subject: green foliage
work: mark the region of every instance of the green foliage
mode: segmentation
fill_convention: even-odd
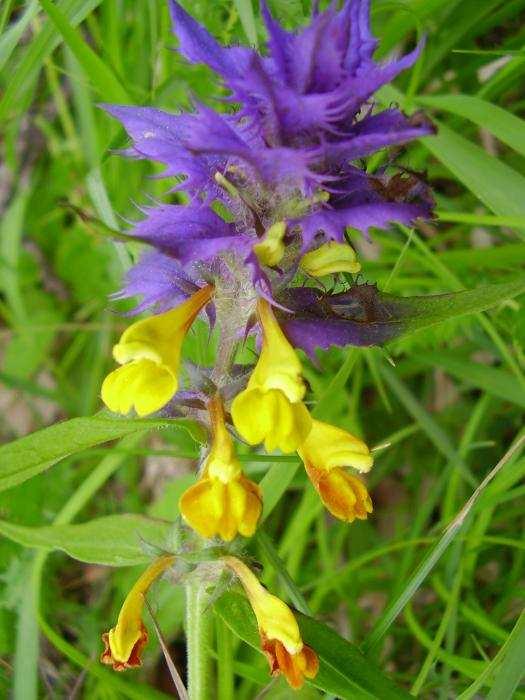
[[[241,552],[263,564],[263,582],[309,616],[298,615],[303,636],[321,655],[321,671],[314,683],[294,697],[389,698],[521,698],[524,640],[522,606],[525,544],[522,538],[525,461],[518,449],[488,483],[484,479],[523,431],[525,321],[522,290],[525,259],[525,165],[522,19],[525,1],[417,0],[395,3],[372,0],[373,22],[381,42],[378,57],[413,45],[417,33],[428,35],[421,62],[378,95],[383,107],[397,102],[409,113],[421,108],[435,119],[440,132],[398,153],[399,163],[426,174],[437,200],[437,219],[412,231],[399,227],[373,233],[373,247],[361,250],[364,279],[398,301],[404,335],[383,349],[331,349],[306,368],[315,415],[360,434],[375,448],[376,463],[368,479],[376,511],[367,521],[347,525],[328,518],[295,456],[266,456],[240,449],[244,468],[264,489],[264,530],[242,546]],[[107,301],[139,247],[112,243],[101,228],[126,231],[119,217],[138,218],[136,203],[171,197],[156,165],[117,158],[110,151],[127,145],[122,129],[95,105],[113,100],[177,110],[189,107],[192,97],[216,104],[225,91],[206,68],[187,65],[175,51],[165,2],[103,0],[5,0],[0,5],[0,313],[1,317],[0,510],[0,654],[7,659],[0,670],[0,695],[21,700],[58,697],[155,699],[174,695],[152,628],[144,670],[119,675],[99,665],[100,635],[114,620],[122,601],[141,569],[114,568],[145,563],[156,549],[170,548],[180,495],[192,480],[204,434],[192,421],[115,419],[100,411],[100,382],[112,363],[110,346],[129,321],[118,313],[128,308]],[[281,681],[270,686],[252,615],[243,597],[229,590],[209,608],[217,627],[211,650],[220,663],[217,700],[293,697]],[[185,7],[223,42],[263,44],[265,37],[257,2],[246,0],[186,0]],[[149,600],[177,667],[184,674],[181,590],[165,583],[152,590]],[[204,326],[197,326],[185,343],[185,359],[212,364],[215,345]],[[312,4],[306,0],[269,0],[274,13],[290,28],[304,22]],[[378,168],[386,154],[369,164]]]
[[[0,532],[6,537],[26,547],[64,551],[72,557],[80,561],[108,566],[128,566],[146,562],[151,559],[151,552],[157,550],[161,552],[166,544],[171,527],[169,523],[165,523],[138,515],[124,514],[93,519],[86,523],[74,525],[55,525],[40,527],[25,527],[0,520]]]
[[[59,423],[0,447],[0,490],[12,487],[44,471],[63,458],[87,448],[150,428],[160,428],[173,427],[185,429],[194,437],[204,440],[202,430],[195,422],[185,419],[121,419],[102,414],[91,418],[76,418],[63,423]]]

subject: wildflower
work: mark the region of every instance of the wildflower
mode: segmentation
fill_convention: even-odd
[[[326,507],[335,517],[351,523],[355,518],[366,519],[368,514],[372,512],[372,503],[366,487],[359,478],[346,472],[342,467],[352,467],[362,472],[368,471],[374,462],[368,448],[364,442],[342,429],[317,420],[313,419],[311,431],[297,451],[303,462],[308,475]]]
[[[211,450],[205,462],[202,475],[197,484],[189,488],[182,496],[179,503],[181,513],[186,521],[203,537],[208,538],[218,535],[224,540],[231,541],[238,532],[247,538],[254,533],[262,508],[261,493],[258,485],[245,477],[235,453],[233,443],[225,425],[223,408],[221,398],[217,395],[208,403],[213,433]]]
[[[175,557],[170,555],[160,557],[153,562],[140,577],[129,592],[120,611],[116,626],[102,636],[105,648],[101,656],[102,663],[112,665],[115,670],[120,671],[141,665],[141,653],[148,640],[148,634],[142,620],[145,595],[154,581],[173,564]]]
[[[264,443],[267,451],[272,451],[278,448],[285,452],[292,452],[304,441],[311,427],[311,419],[307,410],[302,402],[306,389],[301,373],[302,369],[299,359],[280,328],[268,302],[260,298],[257,305],[259,321],[262,328],[262,349],[257,363],[251,375],[246,389],[236,396],[231,407],[231,411],[235,426],[242,437],[250,444]]]
[[[113,349],[113,357],[122,366],[108,375],[102,385],[102,399],[109,409],[118,413],[127,414],[133,406],[139,416],[145,416],[159,410],[170,400],[177,390],[181,350],[185,335],[198,313],[211,298],[214,288],[209,284],[197,292],[184,302],[172,310],[132,324],[123,334],[119,342]]]
[[[431,125],[413,123],[396,109],[375,112],[368,103],[374,92],[416,62],[421,47],[391,63],[379,64],[372,59],[377,43],[369,27],[369,0],[345,0],[339,12],[334,2],[323,12],[315,14],[310,25],[294,33],[283,30],[262,2],[262,12],[268,34],[268,52],[263,58],[253,47],[223,47],[176,2],[170,0],[171,13],[182,56],[192,63],[204,63],[221,76],[237,109],[225,115],[198,103],[193,113],[173,114],[149,107],[105,106],[106,111],[122,122],[133,142],[124,154],[137,158],[154,160],[166,164],[166,177],[184,176],[175,186],[189,194],[190,203],[145,209],[146,217],[130,233],[155,248],[158,257],[144,256],[138,263],[140,274],[129,273],[123,296],[143,295],[143,303],[166,304],[188,281],[150,274],[147,266],[166,269],[176,261],[190,281],[198,284],[204,262],[212,269],[216,260],[237,260],[237,269],[247,265],[255,292],[269,299],[291,280],[301,256],[324,243],[343,243],[347,225],[366,234],[371,227],[384,227],[394,221],[410,224],[416,217],[429,217],[433,204],[423,183],[400,188],[388,186],[400,175],[385,167],[372,174],[362,168],[361,159],[385,147],[398,145],[433,132]],[[218,199],[232,215],[232,221],[225,222],[211,207]],[[291,245],[296,254],[284,256],[284,246]],[[347,257],[348,266],[357,264]],[[271,269],[270,282],[265,279]]]
[[[319,664],[317,654],[309,647],[303,643],[296,619],[289,607],[281,600],[267,591],[260,583],[248,567],[238,559],[227,555],[223,560],[228,567],[234,571],[245,590],[257,620],[261,641],[262,649],[269,662],[271,675],[277,675],[283,673],[291,687],[295,689],[301,688],[305,678],[312,679],[317,675]]]
[[[303,256],[300,262],[301,269],[308,274],[314,277],[320,277],[325,275],[343,272],[356,273],[360,271],[361,265],[357,262],[355,252],[349,244],[330,241],[307,253]]]

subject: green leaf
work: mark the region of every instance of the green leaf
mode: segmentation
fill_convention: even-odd
[[[120,102],[129,102],[129,97],[125,89],[113,72],[95,52],[83,39],[81,35],[68,20],[66,15],[55,5],[49,0],[38,0],[66,43],[73,53],[96,89],[105,100]]]
[[[450,95],[418,96],[415,101],[423,106],[433,107],[439,110],[445,110],[466,118],[485,129],[489,131],[501,141],[519,153],[525,156],[525,120],[519,118],[508,111],[474,95]]]
[[[525,199],[523,195],[525,188],[525,177],[488,153],[480,147],[466,139],[441,123],[438,134],[421,140],[427,149],[439,160],[482,202],[496,214],[502,216],[519,216],[525,214]]]
[[[485,477],[462,508],[450,523],[436,544],[427,552],[406,583],[402,591],[392,600],[388,604],[375,624],[372,630],[361,648],[365,653],[369,654],[384,636],[399,614],[411,599],[447,549],[449,545],[462,531],[466,531],[470,525],[470,515],[476,507],[480,497],[490,483],[521,450],[525,442],[525,437],[521,435],[511,446],[495,466]]]
[[[399,332],[395,335],[410,332],[436,324],[458,316],[485,311],[502,302],[525,292],[525,276],[511,282],[481,286],[475,289],[445,294],[398,298],[390,297],[395,317],[387,323],[400,324]]]
[[[316,651],[320,661],[319,672],[315,679],[308,682],[312,685],[345,700],[369,700],[380,698],[384,700],[392,700],[411,697],[406,692],[396,687],[389,678],[364,657],[356,646],[340,637],[337,633],[325,625],[301,613],[295,612],[303,640]],[[260,642],[255,617],[245,596],[232,592],[227,592],[215,604],[215,610],[232,631],[251,646],[260,651]]]
[[[525,673],[525,612],[522,612],[517,622],[505,643],[500,650],[495,658],[488,666],[489,673],[499,666],[495,678],[493,686],[487,696],[487,700],[499,700],[502,698],[509,698],[516,697],[514,693]]]
[[[189,419],[133,419],[112,417],[108,414],[102,413],[92,417],[72,419],[43,429],[0,447],[0,491],[7,489],[21,483],[46,470],[64,458],[88,448],[140,431],[173,427],[186,430],[197,441],[205,441],[205,436],[201,427]]]
[[[28,97],[32,97],[31,90],[44,62],[59,42],[59,36],[55,26],[49,23],[36,32],[34,37],[11,76],[10,80],[0,101],[0,118],[3,122],[13,109],[19,112],[25,109],[28,102]],[[64,0],[58,5],[73,27],[81,22],[100,4],[102,0]]]
[[[258,47],[257,29],[256,28],[255,19],[253,9],[252,0],[233,0],[239,16],[240,20],[246,35],[250,44],[256,48]]]
[[[427,352],[419,358],[421,362],[439,367],[463,381],[505,400],[525,408],[525,395],[513,375],[503,369],[477,363],[471,360],[457,358],[451,354]]]
[[[0,38],[0,70],[4,67],[14,49],[15,49],[27,28],[30,23],[38,13],[38,3],[34,0],[27,5],[23,14],[4,31]]]
[[[23,546],[40,549],[61,550],[79,561],[110,566],[130,566],[146,562],[150,559],[144,547],[154,547],[162,550],[165,546],[173,523],[131,514],[124,514],[98,518],[82,524],[66,525],[54,525],[39,527],[31,527],[0,521],[0,533]]]
[[[263,498],[263,512],[262,519],[266,520],[277,504],[284,493],[291,483],[299,467],[300,461],[297,457],[293,463],[286,464],[278,461],[269,468],[261,480],[259,485],[262,490]],[[268,462],[272,461],[271,454],[268,458]]]

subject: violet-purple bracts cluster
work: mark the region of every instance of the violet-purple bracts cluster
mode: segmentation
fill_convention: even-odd
[[[204,63],[219,74],[229,92],[230,112],[218,111],[199,103],[191,113],[173,114],[149,107],[105,106],[107,111],[122,122],[133,143],[125,154],[166,164],[164,176],[179,178],[175,189],[187,194],[186,204],[167,204],[143,209],[145,216],[130,233],[151,247],[129,273],[120,297],[141,296],[136,312],[152,306],[158,312],[171,308],[206,283],[238,286],[241,296],[264,297],[275,306],[292,343],[313,355],[315,348],[338,344],[369,344],[386,340],[389,332],[372,338],[347,323],[330,298],[313,292],[305,296],[298,288],[297,274],[301,257],[328,241],[344,242],[347,226],[366,235],[371,227],[383,228],[394,222],[407,224],[431,214],[432,201],[424,184],[414,179],[397,198],[389,194],[390,175],[385,168],[369,176],[360,160],[382,148],[405,143],[433,132],[428,124],[415,125],[395,108],[377,112],[372,98],[375,91],[417,61],[419,47],[398,60],[381,64],[372,59],[377,43],[370,30],[369,0],[346,0],[339,11],[333,2],[325,12],[316,12],[309,25],[291,34],[277,23],[263,0],[261,8],[268,35],[267,55],[243,46],[223,47],[176,2],[171,0],[170,9],[182,56],[192,63]],[[283,253],[276,257],[257,254],[257,244],[279,225]],[[307,318],[302,319],[301,299],[306,299]]]

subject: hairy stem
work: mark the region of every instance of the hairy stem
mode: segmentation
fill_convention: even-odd
[[[210,611],[208,610],[209,598],[202,583],[198,581],[190,581],[186,586],[186,629],[187,663],[188,674],[187,679],[188,693],[190,700],[212,700],[211,685],[212,670],[210,652],[211,648],[212,626],[213,622]]]

